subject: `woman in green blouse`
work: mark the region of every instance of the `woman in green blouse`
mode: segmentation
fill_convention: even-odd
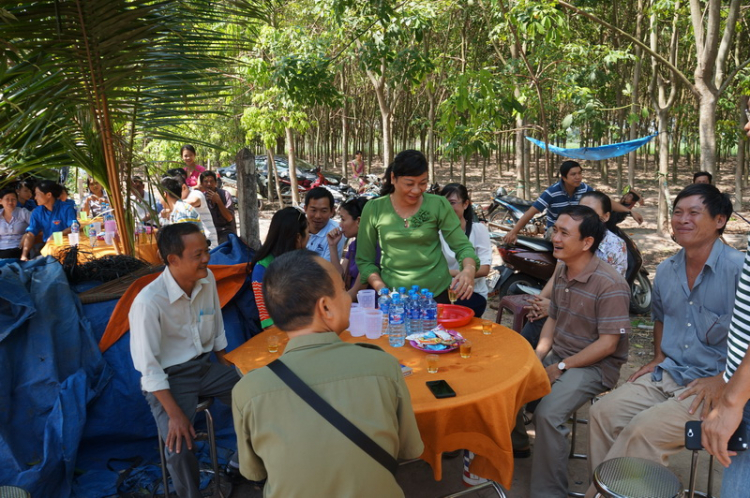
[[[461,228],[459,219],[444,197],[425,193],[428,185],[428,165],[423,153],[415,150],[406,150],[398,154],[386,171],[385,181],[380,197],[367,203],[362,214],[357,238],[358,244],[356,258],[362,283],[367,283],[378,292],[383,287],[395,288],[416,285],[430,289],[438,302],[448,303],[447,290],[449,286],[456,290],[460,300],[472,295],[475,273],[479,262],[472,245]],[[440,232],[461,263],[461,271],[452,278],[442,252],[438,232]],[[376,264],[376,246],[379,242],[382,252],[380,267]]]

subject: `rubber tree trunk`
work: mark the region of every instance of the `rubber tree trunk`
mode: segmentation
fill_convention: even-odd
[[[294,143],[294,133],[292,128],[286,127],[285,130],[287,146],[287,151],[291,189],[291,196],[293,205],[298,206],[300,202],[297,179],[296,160],[296,155]]]
[[[243,148],[237,153],[236,158],[238,187],[237,191],[239,208],[238,213],[240,225],[240,230],[241,240],[255,251],[261,247],[260,237],[260,232],[258,218],[258,211],[255,158],[252,152],[247,148]]]

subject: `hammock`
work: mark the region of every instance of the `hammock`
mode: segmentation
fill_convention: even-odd
[[[652,139],[658,135],[658,133],[646,137],[619,143],[590,148],[588,147],[572,149],[566,149],[551,145],[549,147],[550,152],[569,158],[583,160],[600,160],[622,156],[636,150],[646,144]],[[536,139],[526,136],[526,139],[543,149],[547,149],[547,144]]]

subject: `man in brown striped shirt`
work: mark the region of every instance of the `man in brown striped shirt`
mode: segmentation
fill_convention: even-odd
[[[554,256],[562,262],[555,274],[548,319],[543,328],[535,353],[545,365],[553,391],[541,400],[534,413],[536,437],[532,466],[531,498],[566,497],[568,488],[567,465],[569,448],[567,438],[568,429],[565,424],[573,412],[601,392],[614,387],[619,377],[620,368],[627,358],[630,327],[629,312],[629,287],[624,278],[611,266],[594,255],[605,233],[605,228],[594,211],[586,206],[569,206],[562,211],[553,229]]]

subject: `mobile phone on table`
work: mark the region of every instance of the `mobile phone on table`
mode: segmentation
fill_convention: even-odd
[[[688,421],[685,427],[685,440],[686,448],[690,450],[699,450],[703,449],[701,438],[702,421]],[[747,428],[745,422],[741,421],[736,431],[729,439],[727,449],[734,452],[744,451],[748,449],[747,434]]]
[[[435,397],[439,399],[444,398],[455,397],[456,393],[451,387],[445,380],[435,380],[426,382],[427,387],[429,388]]]

